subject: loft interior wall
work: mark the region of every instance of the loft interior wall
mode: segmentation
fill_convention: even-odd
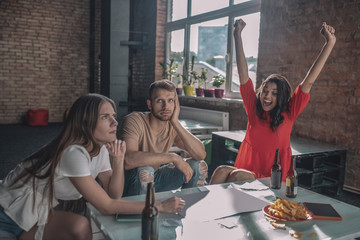
[[[337,42],[323,69],[311,90],[311,97],[307,106],[299,116],[294,125],[292,134],[295,135],[336,145],[347,150],[345,184],[360,190],[360,144],[359,140],[360,129],[357,125],[360,118],[360,80],[359,55],[360,37],[359,24],[360,14],[359,9],[360,1],[334,1],[330,0],[322,1],[301,1],[271,0],[262,2],[257,79],[263,79],[271,73],[280,73],[286,76],[295,88],[300,83],[323,46],[324,40],[319,32],[323,22],[327,22],[336,29]]]
[[[0,124],[7,124],[22,123],[28,109],[35,109],[44,108],[49,110],[49,122],[61,122],[65,111],[75,99],[89,91],[90,71],[89,55],[90,23],[90,0],[78,1],[24,1],[0,0],[0,49],[1,53],[0,62],[1,66],[0,75]]]
[[[128,41],[129,39],[130,6],[129,0],[111,0],[110,21],[110,72],[109,93],[109,97],[114,100],[117,106],[118,118],[121,119],[128,113],[127,107],[119,106],[119,102],[128,100],[128,77],[129,55],[129,50],[128,46],[124,46],[120,45],[120,41]]]

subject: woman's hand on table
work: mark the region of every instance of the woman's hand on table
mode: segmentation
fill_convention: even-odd
[[[161,202],[156,202],[156,206],[159,211],[162,212],[172,213],[181,212],[185,205],[185,201],[182,199],[178,197],[173,197],[171,198],[170,198]]]

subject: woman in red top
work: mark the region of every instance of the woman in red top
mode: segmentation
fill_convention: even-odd
[[[214,172],[209,184],[238,181],[256,178],[269,177],[271,174],[271,168],[275,155],[275,150],[280,148],[282,170],[283,168],[282,179],[285,180],[287,172],[290,166],[291,155],[290,138],[292,127],[297,117],[305,107],[309,101],[311,88],[322,69],[336,42],[335,29],[324,22],[320,31],[325,39],[325,43],[318,56],[305,77],[293,93],[290,85],[288,81],[285,77],[278,74],[272,74],[262,83],[257,94],[255,93],[253,84],[248,75],[248,66],[245,58],[242,41],[241,33],[246,24],[241,18],[234,23],[235,28],[234,33],[236,52],[237,65],[240,79],[240,91],[248,118],[247,130],[245,138],[241,145],[235,162],[235,166],[219,166]]]

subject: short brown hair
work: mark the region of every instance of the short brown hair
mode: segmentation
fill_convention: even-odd
[[[176,87],[174,83],[168,80],[164,79],[165,80],[159,80],[154,82],[150,85],[148,95],[148,99],[151,100],[152,98],[152,96],[155,90],[160,89],[164,89],[171,92],[175,92],[176,91]]]

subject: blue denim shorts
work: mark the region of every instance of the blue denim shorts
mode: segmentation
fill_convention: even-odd
[[[0,238],[8,238],[17,239],[23,231],[23,229],[21,229],[7,214],[6,215],[2,206],[0,206]]]

